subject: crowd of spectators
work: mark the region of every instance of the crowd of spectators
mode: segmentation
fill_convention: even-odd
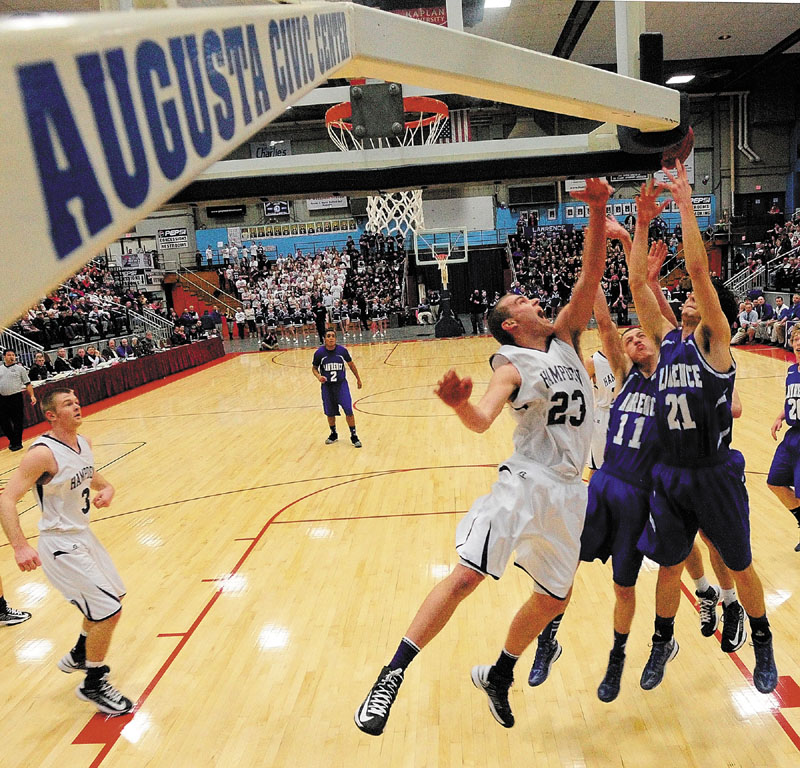
[[[62,346],[71,347],[78,344],[131,334],[131,311],[139,313],[145,308],[165,317],[167,313],[160,302],[151,303],[146,295],[138,291],[117,286],[109,269],[98,261],[94,261],[29,310],[9,328],[46,349],[52,349]]]
[[[512,286],[512,292],[538,298],[548,318],[554,318],[560,309],[568,303],[573,287],[579,276],[583,249],[583,230],[571,227],[550,227],[535,229],[527,228],[509,236],[516,281]],[[606,266],[601,286],[620,325],[628,325],[629,282],[623,249],[620,241],[609,241]],[[653,231],[654,237],[663,237],[663,233]]]
[[[750,259],[739,258],[739,269],[746,268],[754,272],[762,265],[766,265],[774,259],[783,256],[782,260],[771,267],[768,282],[775,290],[791,292],[800,290],[800,258],[797,252],[790,253],[800,245],[800,214],[796,213],[792,218],[784,223],[776,223],[767,233],[763,242],[757,243],[755,251]]]
[[[326,323],[338,326],[345,332],[372,331],[374,336],[385,336],[390,316],[397,315],[399,323],[411,320],[400,302],[405,254],[402,235],[392,236],[366,231],[357,244],[350,235],[342,251],[333,245],[313,254],[299,250],[293,254],[280,255],[274,260],[268,260],[262,250],[237,252],[235,260],[217,270],[221,289],[241,301],[242,309],[227,315],[227,324],[232,339],[234,327],[240,339],[249,335],[263,338],[270,331],[294,342],[315,333],[323,335]]]

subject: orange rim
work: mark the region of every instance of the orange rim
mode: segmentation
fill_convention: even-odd
[[[411,96],[403,99],[405,113],[430,113],[427,117],[417,118],[405,121],[406,129],[417,129],[421,127],[426,127],[441,119],[448,117],[449,109],[444,102],[430,97],[420,96]],[[352,130],[352,106],[350,102],[343,102],[328,109],[325,115],[326,126],[340,126],[348,130]]]

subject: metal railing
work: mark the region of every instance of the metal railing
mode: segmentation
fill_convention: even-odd
[[[219,286],[212,283],[199,275],[193,270],[181,264],[179,259],[164,259],[165,270],[174,272],[179,275],[183,274],[192,277],[185,282],[210,300],[212,305],[221,305],[224,310],[236,311],[242,307],[241,300],[222,290]]]
[[[170,334],[174,327],[174,323],[150,309],[143,308],[141,314],[144,318],[154,326],[159,326],[165,328]]]
[[[0,340],[3,350],[10,349],[14,351],[18,362],[27,368],[33,365],[35,353],[44,351],[44,347],[34,342],[22,335],[5,327],[0,333]]]
[[[164,321],[157,324],[143,315],[132,310],[128,310],[128,314],[131,331],[131,335],[142,336],[149,331],[157,342],[163,339],[168,340],[172,332],[173,324],[168,321]],[[160,317],[159,320],[164,320]]]
[[[767,284],[770,275],[779,262],[783,262],[788,257],[800,255],[800,245],[791,250],[769,260],[766,264],[760,265],[755,271],[751,272],[746,268],[735,274],[725,282],[725,286],[729,288],[735,296],[741,295],[756,288],[762,288]]]

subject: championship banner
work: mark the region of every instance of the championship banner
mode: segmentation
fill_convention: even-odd
[[[348,196],[343,196],[335,195],[326,197],[306,199],[307,209],[310,211],[335,209],[348,207]]]
[[[11,252],[22,236],[20,222],[24,222],[24,251],[41,255],[34,266],[26,259],[4,258],[0,291],[0,323],[6,324],[113,241],[128,232],[138,220],[170,198],[216,160],[220,160],[353,58],[352,9],[324,3],[246,8],[186,9],[6,17],[0,24],[0,84],[5,100],[0,115],[0,164],[6,176],[0,221],[0,239]]]

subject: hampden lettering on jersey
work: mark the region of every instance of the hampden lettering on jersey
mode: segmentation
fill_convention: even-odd
[[[62,83],[68,73],[59,71],[57,61],[47,60],[17,67],[17,77],[50,224],[50,234],[58,257],[63,259],[82,244],[82,235],[72,213],[80,210],[87,232],[94,237],[112,222],[111,195],[131,210],[144,203],[153,188],[178,178],[192,159],[208,157],[251,123],[275,106],[276,112],[290,95],[351,57],[346,16],[340,12],[301,15],[255,24],[206,29],[203,33],[171,37],[165,43],[145,38],[122,47],[82,52],[73,59],[84,93],[66,90]],[[87,98],[97,136],[105,157],[89,156],[87,141],[74,117],[87,107]],[[113,190],[101,187],[94,163],[105,162]],[[149,163],[144,142],[152,146],[158,165]],[[69,206],[78,199],[82,206]]]
[[[574,367],[562,365],[554,365],[540,372],[540,376],[547,387],[550,388],[555,384],[566,380],[580,382],[582,381],[580,371]]]
[[[70,490],[74,490],[88,478],[92,478],[94,474],[94,466],[87,466],[79,471],[71,478],[70,485]]]

